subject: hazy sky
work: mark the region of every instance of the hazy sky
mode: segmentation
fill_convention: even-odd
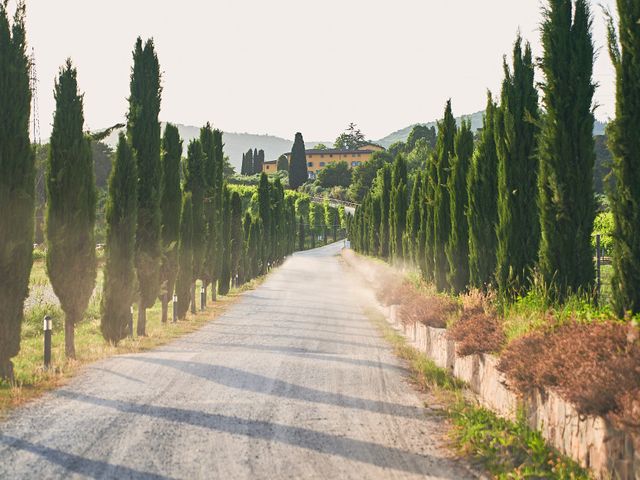
[[[162,120],[199,126],[208,120],[225,131],[275,134],[289,139],[300,130],[307,140],[332,140],[351,120],[357,123],[368,137],[374,140],[413,123],[430,121],[440,116],[446,99],[452,97],[455,114],[471,113],[484,108],[486,88],[497,91],[502,77],[502,56],[510,51],[518,28],[539,54],[540,0],[184,0],[177,1],[153,0],[27,0],[28,39],[36,54],[39,89],[40,124],[43,140],[49,136],[53,110],[53,83],[59,67],[70,56],[78,68],[80,88],[85,92],[85,117],[88,128],[97,129],[122,121],[126,112],[132,49],[137,36],[154,37],[163,74]],[[606,49],[602,14],[597,2],[593,3],[596,48],[600,49],[596,67],[598,118],[605,119],[613,113],[613,75]]]

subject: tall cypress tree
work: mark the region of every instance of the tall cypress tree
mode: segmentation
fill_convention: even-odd
[[[495,134],[498,157],[498,211],[496,280],[499,288],[503,293],[511,294],[522,291],[527,286],[529,271],[537,261],[540,229],[537,203],[533,199],[537,198],[537,181],[538,161],[534,151],[536,144],[538,111],[538,96],[534,81],[534,67],[531,50],[528,43],[522,49],[522,38],[518,36],[513,49],[513,71],[504,59],[504,72],[505,76],[502,87],[500,108],[496,111]]]
[[[427,159],[426,173],[423,179],[423,212],[421,222],[421,228],[420,239],[422,246],[420,255],[422,264],[422,270],[424,278],[428,281],[435,281],[435,227],[434,221],[435,209],[435,195],[437,183],[437,156],[435,151]]]
[[[182,199],[180,166],[183,148],[177,127],[169,123],[166,125],[162,143],[163,147],[162,160],[162,184],[160,206],[161,214],[163,254],[160,273],[161,284],[162,322],[167,323],[168,307],[168,301],[173,295],[177,271],[177,263],[181,205]]]
[[[127,336],[130,313],[130,308],[135,299],[135,293],[131,287],[135,282],[135,246],[137,215],[137,182],[136,161],[132,150],[123,133],[120,133],[114,164],[109,178],[109,196],[106,208],[106,222],[107,226],[104,277],[104,288],[101,306],[101,331],[104,338],[109,342],[116,344]],[[177,263],[171,267],[177,270]]]
[[[253,165],[253,151],[254,150],[250,149],[243,155],[243,165],[242,172],[243,175],[247,175],[249,176],[254,174]]]
[[[146,309],[152,306],[159,291],[159,276],[161,253],[161,222],[160,201],[161,175],[160,152],[160,125],[158,118],[161,103],[160,68],[152,39],[146,41],[143,48],[142,40],[138,37],[133,54],[134,63],[131,75],[128,120],[128,135],[134,150],[138,164],[138,223],[136,243],[136,267],[139,290],[139,300],[137,334],[144,336],[146,332]]]
[[[261,149],[262,150],[255,150],[254,152],[253,165],[253,170],[254,174],[258,174],[262,173],[265,156],[265,152]]]
[[[184,189],[192,194],[193,237],[192,238],[193,257],[192,286],[192,311],[195,311],[195,281],[205,276],[204,271],[204,265],[206,241],[206,226],[204,212],[204,198],[206,185],[204,176],[205,162],[205,158],[200,141],[195,139],[190,141],[187,151],[187,157],[185,165],[185,182]]]
[[[292,148],[289,167],[289,184],[291,188],[295,190],[306,182],[308,178],[307,163],[306,161],[305,146],[302,134],[299,131],[295,136],[294,144]]]
[[[175,290],[178,299],[177,306],[177,317],[182,320],[185,318],[191,302],[191,292],[193,272],[193,250],[192,246],[193,234],[193,220],[192,197],[191,192],[185,191],[183,195],[180,222],[180,231],[178,251],[178,271]]]
[[[220,266],[220,273],[218,287],[218,293],[221,295],[225,295],[229,292],[231,275],[231,197],[229,189],[225,187],[223,192],[222,215],[222,226],[221,230],[222,234],[222,243],[223,247],[220,251],[221,255]]]
[[[96,203],[97,198],[90,141],[84,134],[83,97],[78,91],[77,73],[68,59],[55,85],[56,110],[54,117],[47,172],[47,211],[46,226],[48,251],[47,256],[47,270],[54,291],[65,314],[65,352],[68,358],[75,358],[74,327],[82,318],[94,289],[96,276],[96,261],[94,232]]]
[[[224,248],[222,235],[223,207],[224,173],[224,152],[223,133],[218,129],[214,129],[213,134],[214,156],[214,174],[211,195],[213,206],[213,222],[209,229],[209,246],[213,251],[211,255],[211,267],[212,299],[215,302],[217,290],[216,286],[220,274],[221,256]]]
[[[259,211],[258,211],[263,231],[265,235],[262,240],[264,253],[261,259],[261,274],[266,273],[267,265],[270,259],[270,255],[272,242],[271,233],[271,201],[270,186],[267,175],[263,172],[260,177],[260,182],[258,188],[258,203]]]
[[[378,172],[376,181],[380,192],[380,208],[381,212],[379,229],[380,231],[380,251],[379,255],[384,259],[388,259],[390,252],[390,217],[391,201],[392,179],[392,166],[386,163]]]
[[[460,293],[467,288],[469,281],[469,244],[468,225],[466,217],[467,203],[467,191],[466,186],[469,167],[474,148],[474,138],[471,128],[471,122],[462,120],[462,124],[455,137],[455,155],[452,160],[447,186],[450,202],[451,229],[446,249],[447,258],[449,263],[448,283],[453,293]]]
[[[9,21],[6,2],[0,2],[0,110],[2,117],[0,124],[0,207],[2,211],[0,218],[0,273],[0,317],[0,378],[13,379],[13,366],[11,359],[20,351],[20,340],[24,301],[28,295],[29,276],[31,271],[34,230],[34,201],[35,156],[29,140],[29,120],[31,96],[29,85],[29,60],[26,54],[25,7],[23,2],[18,3],[12,26]]]
[[[404,157],[401,153],[395,158],[392,169],[391,191],[389,215],[390,233],[390,257],[393,262],[398,263],[402,261],[402,257],[403,249],[402,242],[406,225],[406,216],[408,207],[407,194],[407,169]]]
[[[289,164],[288,159],[286,155],[281,155],[278,159],[276,169],[277,167],[277,171],[288,171],[289,169]]]
[[[214,137],[214,132],[209,122],[200,129],[200,142],[202,147],[204,158],[204,178],[203,180],[205,196],[203,207],[204,224],[203,269],[202,267],[201,277],[206,298],[207,289],[212,280],[215,260],[216,218],[213,198],[215,194],[216,164],[216,147]]]
[[[485,288],[492,282],[496,266],[496,250],[497,246],[496,229],[498,219],[497,212],[497,176],[498,162],[494,134],[494,124],[496,105],[492,98],[491,93],[488,93],[487,104],[483,121],[483,128],[477,148],[472,158],[467,184],[468,199],[467,218],[469,230],[469,256],[470,286],[477,288]]]
[[[550,0],[544,11],[542,30],[543,57],[541,64],[545,79],[543,86],[545,112],[539,144],[539,195],[541,234],[539,262],[541,272],[547,283],[555,285],[561,297],[570,292],[593,289],[594,269],[591,239],[596,206],[593,194],[593,170],[595,157],[593,134],[594,119],[592,109],[595,86],[592,81],[594,49],[591,33],[591,16],[588,2],[584,0],[574,0]]]
[[[623,1],[617,0],[619,23],[617,33],[612,16],[609,17],[609,50],[616,74],[616,118],[608,127],[609,143],[613,153],[613,174],[616,186],[609,193],[614,220],[614,244],[613,261],[614,273],[612,283],[614,308],[621,317],[628,312],[635,314],[640,313],[640,137],[640,92],[637,87],[640,83],[640,31],[636,22],[640,17],[640,0]]]
[[[411,191],[411,197],[407,214],[405,236],[405,240],[403,244],[405,260],[417,266],[418,258],[418,244],[419,232],[421,225],[422,207],[422,172],[418,171],[415,177]]]
[[[246,210],[243,221],[243,244],[241,262],[241,272],[239,278],[240,284],[243,284],[253,278],[253,273],[251,270],[251,259],[249,258],[250,252],[249,253],[250,232],[252,220],[252,216],[250,212]]]
[[[438,137],[436,147],[437,162],[436,167],[436,180],[434,191],[433,231],[434,265],[434,276],[436,288],[441,291],[446,290],[448,286],[449,263],[445,251],[451,231],[451,213],[449,192],[447,187],[452,158],[454,154],[454,145],[457,129],[456,122],[452,114],[451,101],[449,100],[446,105],[443,119],[438,126]]]
[[[369,242],[367,248],[368,252],[374,255],[378,254],[380,247],[380,230],[381,216],[381,199],[380,195],[370,195],[368,219],[368,238]]]
[[[240,276],[240,263],[242,258],[244,238],[242,215],[242,203],[239,193],[234,191],[231,196],[230,209],[230,214],[231,218],[230,223],[230,264],[231,278],[232,282]]]

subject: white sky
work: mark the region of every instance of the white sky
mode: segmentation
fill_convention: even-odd
[[[49,135],[54,105],[52,87],[59,66],[70,56],[78,68],[80,87],[85,93],[85,117],[88,128],[97,129],[122,121],[126,112],[132,49],[137,36],[154,38],[164,76],[161,120],[199,126],[208,120],[225,131],[268,133],[291,139],[300,130],[307,140],[331,140],[353,120],[371,140],[413,123],[430,121],[440,116],[446,99],[452,97],[455,115],[475,112],[484,108],[486,88],[497,92],[502,76],[502,56],[510,51],[518,28],[539,54],[540,0],[184,0],[27,0],[28,39],[36,54],[39,83],[40,124],[43,140]],[[613,4],[613,0],[593,1],[596,47],[600,50],[594,74],[598,84],[596,118],[605,119],[613,114],[613,76],[605,45],[604,23],[598,3]],[[16,3],[10,0],[10,12]]]

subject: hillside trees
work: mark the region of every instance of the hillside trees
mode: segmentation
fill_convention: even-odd
[[[497,106],[488,92],[487,104],[483,121],[483,127],[477,147],[471,161],[467,188],[468,198],[467,215],[469,238],[469,283],[472,287],[485,289],[492,281],[496,266],[496,253],[497,199],[497,168],[498,162],[494,134],[494,126],[495,114]]]
[[[291,189],[296,189],[306,182],[308,178],[307,167],[304,142],[302,134],[299,131],[295,136],[294,144],[291,152],[289,170],[289,184]]]
[[[618,1],[618,23],[617,32],[613,18],[609,15],[609,51],[615,69],[616,81],[616,117],[609,127],[608,134],[613,155],[613,175],[616,188],[609,191],[614,221],[614,234],[613,257],[614,275],[612,283],[615,310],[621,317],[628,312],[635,314],[640,313],[640,237],[638,230],[640,223],[640,134],[640,92],[637,87],[640,83],[640,32],[636,21],[640,18],[640,0]]]
[[[47,259],[47,270],[54,291],[65,314],[65,353],[68,358],[75,358],[75,345],[74,340],[75,326],[82,318],[94,289],[96,274],[96,259],[94,234],[96,199],[95,180],[89,140],[84,134],[83,97],[78,91],[77,72],[68,59],[65,66],[61,68],[54,90],[56,104],[47,172],[47,199],[46,227],[48,248]]]
[[[356,150],[363,145],[367,143],[364,135],[355,123],[351,122],[348,126],[346,130],[337,137],[334,143],[334,148],[344,150]]]
[[[18,5],[11,25],[9,21],[6,2],[0,2],[0,110],[3,114],[0,129],[0,207],[2,211],[0,218],[0,292],[0,379],[13,380],[13,366],[11,359],[20,351],[20,340],[24,301],[28,295],[29,276],[31,271],[34,230],[34,216],[35,194],[34,189],[35,167],[35,156],[30,144],[29,127],[31,92],[29,86],[29,60],[26,53],[25,6],[21,1]]]
[[[137,215],[137,182],[136,161],[132,150],[122,132],[119,137],[115,160],[109,181],[109,196],[106,209],[106,220],[107,226],[104,277],[104,287],[101,306],[101,332],[106,341],[116,344],[127,336],[130,316],[130,307],[135,299],[135,291],[131,288],[135,283],[135,246]],[[176,277],[172,272],[177,272],[177,261],[171,265],[165,260],[166,275]],[[170,226],[173,218],[166,216]],[[166,321],[166,313],[163,306],[164,321]],[[165,255],[173,253],[165,251]],[[174,251],[177,253],[177,244]]]
[[[329,188],[338,186],[345,187],[350,187],[352,176],[352,171],[346,161],[330,163],[318,172],[317,179],[318,184],[325,188]]]
[[[139,289],[139,300],[137,333],[142,336],[146,335],[146,309],[152,306],[159,291],[159,274],[161,251],[160,176],[161,172],[160,157],[160,124],[158,120],[161,99],[160,72],[159,63],[152,40],[147,40],[144,45],[139,37],[135,45],[133,56],[134,63],[131,75],[127,131],[138,163],[138,223],[136,243],[136,267]]]
[[[539,117],[538,104],[538,95],[534,81],[534,66],[530,45],[526,43],[523,50],[522,38],[518,35],[513,50],[513,68],[509,68],[505,57],[500,109],[496,110],[495,130],[496,146],[498,154],[498,212],[496,281],[500,290],[505,293],[515,293],[523,291],[528,284],[529,271],[537,262],[540,230],[537,204],[534,200],[537,196],[537,182],[538,160],[534,153],[538,128],[537,121]]]
[[[160,272],[162,312],[161,321],[166,324],[167,320],[169,299],[173,296],[177,272],[178,242],[179,238],[180,216],[182,199],[180,167],[183,147],[177,127],[168,123],[165,128],[162,144],[162,183],[160,204],[162,232],[162,246],[163,253]]]

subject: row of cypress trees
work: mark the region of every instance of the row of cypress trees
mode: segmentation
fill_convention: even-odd
[[[573,293],[594,291],[594,266],[591,239],[596,208],[592,183],[594,162],[593,117],[594,84],[592,78],[594,54],[591,14],[587,0],[549,0],[543,12],[542,35],[543,55],[539,63],[544,79],[541,88],[541,107],[534,78],[535,66],[530,46],[518,36],[514,46],[512,64],[504,63],[504,73],[499,106],[489,93],[483,127],[475,143],[468,121],[457,125],[449,101],[439,125],[436,146],[424,169],[409,178],[412,188],[407,191],[406,164],[402,155],[380,170],[374,186],[351,221],[350,233],[355,249],[385,258],[395,263],[413,263],[440,291],[462,292],[470,287],[487,288],[493,285],[506,295],[522,294],[529,288],[535,268],[558,301]],[[640,311],[640,277],[639,208],[638,166],[640,147],[637,134],[640,118],[634,109],[640,77],[637,61],[640,51],[636,29],[626,28],[640,15],[640,2],[617,2],[620,15],[620,48],[613,19],[610,28],[610,48],[618,76],[617,99],[618,117],[611,127],[616,185],[611,197],[616,225],[616,237],[614,290],[619,313]]]
[[[265,159],[265,154],[264,150],[250,149],[242,155],[241,174],[249,176],[258,174],[262,173]]]

